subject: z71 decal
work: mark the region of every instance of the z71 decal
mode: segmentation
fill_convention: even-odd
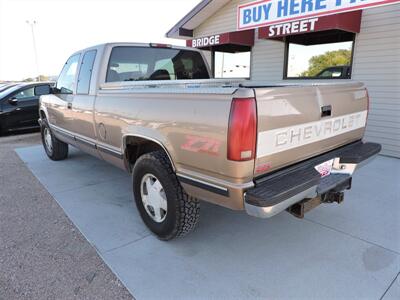
[[[218,155],[221,144],[221,141],[215,139],[204,137],[191,135],[187,135],[185,136],[186,140],[185,143],[181,145],[181,149],[193,152],[200,152],[209,154],[214,155]]]

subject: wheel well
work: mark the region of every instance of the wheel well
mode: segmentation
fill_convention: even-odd
[[[125,141],[125,151],[124,155],[129,171],[131,171],[137,159],[144,154],[149,153],[155,151],[162,151],[166,153],[170,160],[171,165],[174,170],[174,167],[171,159],[168,153],[165,148],[158,143],[148,139],[140,137],[132,136],[128,136]]]
[[[40,115],[41,120],[42,119],[46,119],[46,116],[44,111],[42,110],[41,109],[39,113]]]

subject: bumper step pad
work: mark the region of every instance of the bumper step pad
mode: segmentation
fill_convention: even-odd
[[[246,193],[246,202],[251,205],[267,207],[275,205],[301,192],[318,185],[321,180],[321,175],[313,168],[311,169],[299,169],[292,172],[276,176],[252,189],[248,190]]]
[[[381,149],[380,144],[370,143],[364,143],[359,141],[305,161],[295,165],[273,173],[256,180],[256,186],[246,192],[245,200],[246,204],[261,207],[272,207],[292,197],[315,186],[315,196],[324,194],[332,191],[339,192],[350,188],[351,184],[351,176],[347,174],[332,174],[326,177],[322,178],[318,172],[314,169],[316,165],[337,157],[340,157],[340,163],[351,163],[358,164],[366,160],[379,153]]]

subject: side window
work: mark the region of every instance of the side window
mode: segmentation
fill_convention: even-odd
[[[89,93],[92,71],[97,51],[95,50],[90,50],[85,53],[82,61],[79,73],[77,84],[77,94],[87,94]]]
[[[78,54],[69,58],[62,70],[60,75],[59,76],[56,87],[62,94],[72,94],[73,92],[75,77],[77,69],[79,59],[80,55]]]
[[[31,98],[35,97],[34,91],[34,87],[33,87],[21,91],[14,95],[15,98],[19,100],[31,99]]]

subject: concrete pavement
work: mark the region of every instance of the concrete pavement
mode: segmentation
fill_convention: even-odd
[[[400,245],[400,160],[381,156],[355,175],[353,189],[347,193],[345,201],[342,205],[322,205],[306,215],[305,220],[298,220],[286,213],[267,220],[253,218],[242,212],[236,212],[202,202],[201,220],[197,230],[185,238],[167,242],[161,242],[151,235],[141,221],[133,204],[130,179],[126,173],[76,150],[72,150],[69,159],[61,162],[53,162],[47,159],[41,147],[17,148],[18,154],[63,209],[70,219],[79,229],[133,295],[136,299],[252,298],[295,299],[399,299]]]
[[[40,135],[36,133],[13,136],[0,137],[0,300],[19,299],[133,299],[130,294],[79,231],[64,213],[57,203],[16,154],[13,149],[17,147],[24,147],[40,143]]]

